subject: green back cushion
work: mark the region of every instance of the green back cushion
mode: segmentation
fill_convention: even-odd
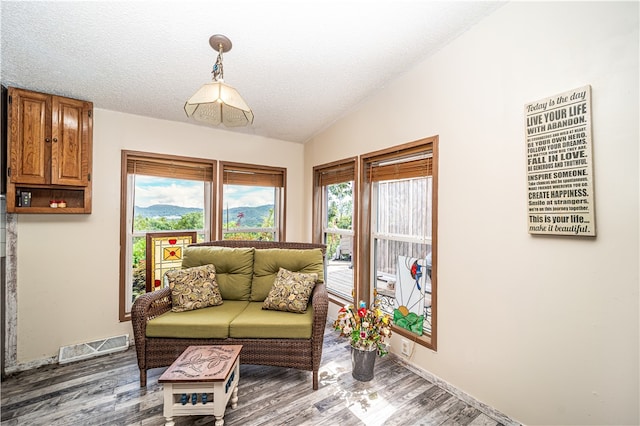
[[[253,285],[251,289],[251,301],[262,302],[266,299],[281,267],[293,272],[314,273],[318,274],[318,282],[324,282],[324,270],[323,255],[321,249],[256,249],[254,257],[254,270]]]
[[[236,248],[205,246],[199,247],[185,247],[183,254],[182,268],[187,268],[209,264],[214,264],[216,271],[216,277],[221,295],[224,301],[229,300],[249,300],[251,295],[254,257],[255,248]]]

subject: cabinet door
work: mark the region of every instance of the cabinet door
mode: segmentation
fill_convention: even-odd
[[[59,185],[89,186],[89,179],[92,144],[91,136],[92,130],[91,103],[78,100],[54,96],[52,100],[51,171],[51,183]]]
[[[10,175],[8,181],[16,183],[45,184],[49,182],[50,170],[50,150],[51,96],[44,94],[19,89],[9,88],[10,106],[8,110],[10,127],[8,143]]]

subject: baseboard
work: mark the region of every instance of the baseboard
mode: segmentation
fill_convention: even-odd
[[[6,366],[5,369],[6,374],[8,375],[37,368],[48,365],[57,363],[57,356],[53,356],[53,357],[36,360],[24,363],[20,363],[12,366]]]
[[[388,354],[406,368],[418,375],[435,384],[439,387],[449,392],[461,400],[480,411],[486,415],[498,421],[503,425],[508,426],[522,426],[522,424],[512,419],[490,406],[480,401],[437,376],[425,370],[410,363],[401,357],[393,353]]]

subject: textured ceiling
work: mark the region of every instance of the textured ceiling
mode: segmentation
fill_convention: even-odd
[[[216,54],[208,44],[209,36],[219,33],[230,37],[234,47],[224,57],[225,81],[237,89],[255,113],[252,127],[228,130],[302,143],[327,127],[374,92],[440,49],[499,7],[502,3],[475,1],[468,2],[446,1],[217,1],[198,2],[130,1],[35,2],[3,0],[1,4],[1,84],[94,101],[94,107],[169,120],[201,124],[187,118],[183,109],[185,101],[204,83],[211,80],[211,70]]]

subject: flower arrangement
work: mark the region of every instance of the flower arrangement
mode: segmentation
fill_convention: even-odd
[[[347,305],[340,309],[338,316],[334,323],[334,329],[340,332],[340,336],[350,338],[351,347],[367,351],[377,350],[378,356],[385,356],[388,352],[388,345],[384,341],[391,336],[392,317],[382,311],[375,302],[370,308],[367,308],[365,302],[361,301],[357,310],[353,305]]]

